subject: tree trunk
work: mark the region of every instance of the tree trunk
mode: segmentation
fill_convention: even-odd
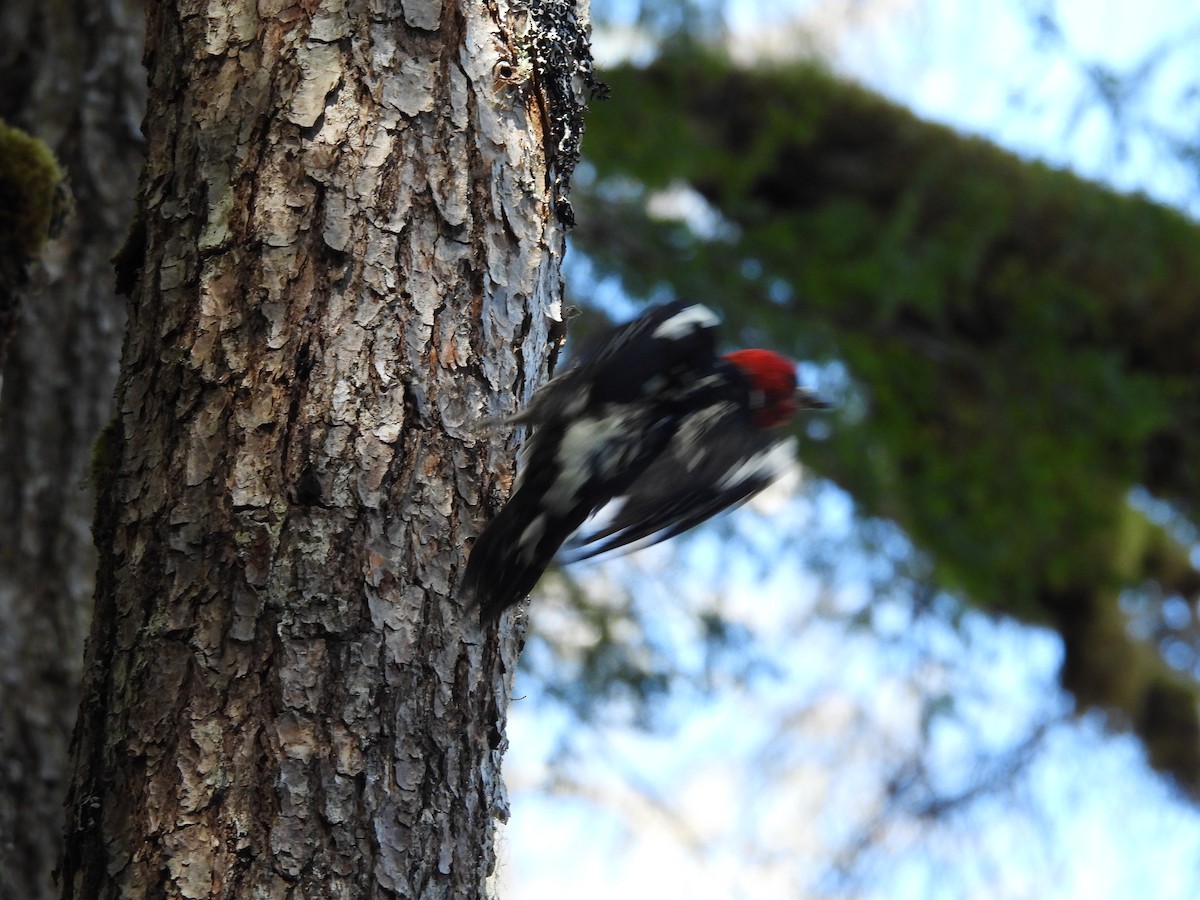
[[[101,449],[96,535],[100,558],[62,874],[66,897],[480,897],[494,864],[493,819],[506,813],[499,772],[506,704],[519,643],[514,631],[484,630],[454,592],[469,543],[508,486],[513,443],[484,423],[513,410],[547,374],[558,313],[564,208],[551,202],[571,161],[543,155],[542,132],[578,118],[578,104],[549,90],[550,76],[587,74],[586,41],[561,43],[585,32],[586,20],[563,3],[530,4],[525,23],[503,4],[427,0],[388,5],[330,1],[314,8],[188,1],[151,5],[148,18],[147,166],[142,183],[143,255],[125,253],[126,272],[138,268],[117,394],[118,416]],[[553,41],[564,53],[529,52],[529,42]]]
[[[110,262],[127,229],[143,147],[138,128],[144,105],[144,73],[141,68],[142,20],[140,6],[123,0],[47,2],[40,0],[5,0],[0,15],[0,117],[48,142],[67,174],[76,206],[61,235],[49,248],[33,289],[23,300],[4,368],[0,404],[0,897],[41,900],[57,894],[50,876],[60,852],[70,732],[79,700],[81,665],[96,564],[89,528],[94,500],[88,477],[91,448],[103,424],[110,419],[124,313],[114,291]]]

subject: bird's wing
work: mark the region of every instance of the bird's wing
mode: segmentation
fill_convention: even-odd
[[[655,401],[709,370],[715,361],[719,321],[713,312],[702,305],[684,300],[649,308],[640,317],[604,333],[587,345],[574,364],[538,389],[527,407],[507,421],[514,424],[540,424],[563,418],[573,418],[604,404]]]
[[[794,462],[795,440],[758,429],[748,419],[747,410],[731,402],[701,409],[685,418],[667,448],[626,491],[597,513],[567,544],[567,559],[583,559],[635,543],[644,546],[671,538],[744,501],[784,474]]]

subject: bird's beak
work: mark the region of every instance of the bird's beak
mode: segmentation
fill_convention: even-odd
[[[794,393],[793,398],[797,411],[816,410],[825,410],[830,408],[830,404],[821,398],[816,394],[803,387],[797,387]]]

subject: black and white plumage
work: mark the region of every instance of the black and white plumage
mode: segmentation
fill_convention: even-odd
[[[479,605],[481,618],[489,621],[526,596],[564,543],[571,558],[584,558],[639,542],[650,543],[672,537],[753,496],[787,470],[793,456],[793,440],[774,430],[799,410],[824,406],[796,384],[794,364],[769,350],[741,350],[723,357],[716,355],[718,319],[707,307],[682,300],[648,309],[642,316],[605,334],[573,366],[547,383],[511,422],[534,426],[523,452],[520,473],[509,501],[475,543],[463,580],[464,596]],[[601,520],[587,521],[603,508]]]

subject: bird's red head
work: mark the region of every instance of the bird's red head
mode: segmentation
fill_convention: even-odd
[[[824,404],[806,391],[797,387],[795,365],[788,359],[771,351],[759,349],[744,349],[727,354],[724,358],[738,368],[746,377],[751,387],[751,401],[756,426],[766,428],[782,424],[800,409],[822,408]]]

